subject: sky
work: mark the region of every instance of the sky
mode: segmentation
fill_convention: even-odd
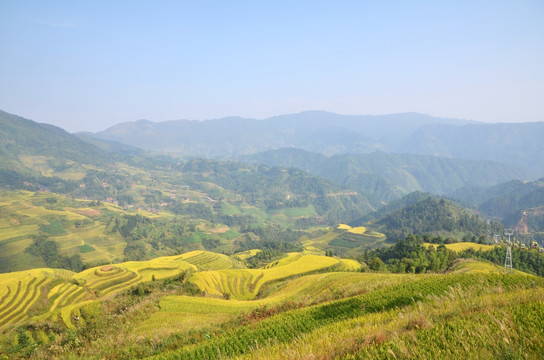
[[[381,114],[416,112],[437,116],[489,122],[515,122],[544,121],[544,0],[490,1],[389,1],[385,0],[333,1],[205,1],[66,1],[0,0],[0,109],[39,122],[54,124],[71,132],[103,130],[115,124],[142,119],[157,121],[180,119],[201,120],[237,116],[259,119],[308,110],[323,110],[344,114]]]

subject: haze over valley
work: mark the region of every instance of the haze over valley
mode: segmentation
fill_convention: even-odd
[[[539,1],[430,3],[329,1],[252,3],[246,2],[24,2],[0,1],[0,79],[0,359],[540,359],[544,353],[544,123],[543,113],[544,7]]]

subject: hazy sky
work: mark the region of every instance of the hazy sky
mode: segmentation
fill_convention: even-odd
[[[544,0],[476,1],[295,1],[54,1],[0,0],[0,109],[40,122],[55,124],[69,131],[101,130],[117,123],[145,118],[154,121],[178,119],[208,119],[235,115],[258,118],[307,110],[324,110],[345,114],[377,114],[412,112],[490,122],[544,121]]]

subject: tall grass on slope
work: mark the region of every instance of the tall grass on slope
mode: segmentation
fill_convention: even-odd
[[[523,286],[480,285],[476,284],[468,288],[454,287],[439,296],[431,296],[425,301],[421,301],[404,308],[395,308],[329,324],[286,343],[272,342],[272,346],[255,349],[240,359],[276,359],[287,360],[315,358],[320,359],[521,359],[540,359],[544,344],[542,321],[544,321],[544,309],[542,302],[544,291],[543,287],[527,288]]]
[[[318,306],[293,311],[264,320],[259,323],[235,329],[209,341],[171,353],[157,356],[161,359],[210,359],[226,357],[232,357],[250,353],[256,349],[269,346],[275,343],[288,343],[297,338],[328,325],[368,315],[387,311],[412,305],[418,302],[425,303],[438,296],[443,296],[456,287],[462,290],[473,288],[485,290],[490,287],[510,289],[514,287],[523,288],[544,287],[544,279],[517,276],[491,275],[448,275],[446,276],[427,276],[418,281],[399,284],[374,291],[363,295]]]

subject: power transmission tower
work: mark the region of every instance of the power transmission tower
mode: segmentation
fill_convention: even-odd
[[[513,230],[509,229],[505,231],[505,235],[508,236],[508,242],[506,254],[504,269],[505,274],[506,273],[508,268],[510,269],[510,273],[514,272],[513,271],[512,262],[511,243],[511,237],[513,234]]]
[[[509,272],[511,273],[513,272],[512,261],[511,247],[509,245],[507,248],[505,262],[504,268],[504,272],[506,273],[508,268],[510,269]]]
[[[511,237],[514,233],[512,229],[508,229],[506,230],[505,231],[505,235],[508,236],[508,245],[511,245]]]
[[[499,234],[494,234],[494,240],[496,245],[499,244]]]

